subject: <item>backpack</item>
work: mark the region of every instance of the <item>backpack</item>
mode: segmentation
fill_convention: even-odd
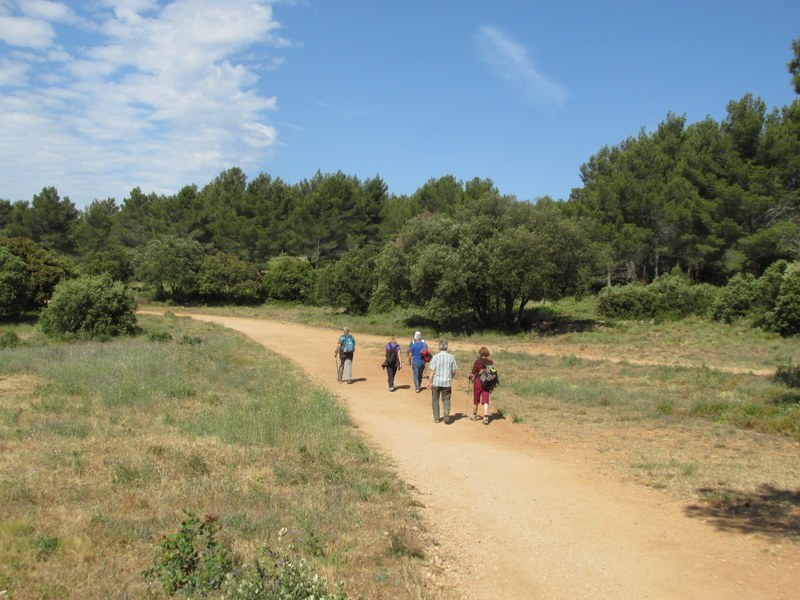
[[[486,391],[492,391],[499,383],[499,378],[497,370],[494,365],[485,365],[484,369],[479,372],[478,377],[481,383],[481,387]]]
[[[432,356],[428,348],[426,347],[420,352],[420,356],[422,359],[424,363],[428,363],[432,360]]]
[[[354,352],[355,348],[355,341],[352,335],[344,335],[342,340],[340,344],[341,346],[341,351],[347,353]]]
[[[397,356],[398,346],[386,346],[386,353],[385,360],[384,362],[385,366],[394,368],[397,363],[398,354]]]

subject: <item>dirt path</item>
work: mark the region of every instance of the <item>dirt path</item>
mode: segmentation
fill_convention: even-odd
[[[358,342],[352,385],[336,383],[333,352],[338,333],[328,329],[234,317],[190,315],[199,320],[221,323],[294,360],[312,379],[336,393],[347,406],[360,430],[393,459],[402,478],[416,488],[428,526],[440,544],[430,550],[437,573],[434,596],[479,599],[681,599],[797,599],[800,588],[800,548],[792,544],[771,542],[756,536],[721,532],[704,523],[685,517],[677,501],[598,469],[579,449],[565,449],[538,439],[535,431],[498,419],[487,426],[461,418],[450,425],[433,424],[429,393],[414,394],[408,367],[399,372],[399,390],[390,394],[380,365],[385,339],[355,334]],[[452,409],[460,415],[465,411],[466,390],[456,389]]]

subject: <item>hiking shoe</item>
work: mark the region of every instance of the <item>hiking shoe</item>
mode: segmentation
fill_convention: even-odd
[[[483,423],[484,425],[488,425],[490,421],[489,417],[487,416],[486,415],[483,419]]]
[[[469,417],[470,420],[475,421],[479,419],[476,413],[471,413]]]

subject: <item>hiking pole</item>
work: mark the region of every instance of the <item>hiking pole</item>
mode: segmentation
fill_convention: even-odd
[[[465,418],[469,418],[468,409],[469,401],[470,387],[469,385],[470,381],[468,376],[467,379],[467,387],[465,403],[465,410],[464,414]]]

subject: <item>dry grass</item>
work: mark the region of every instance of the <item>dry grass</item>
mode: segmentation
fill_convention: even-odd
[[[782,399],[787,390],[769,378],[743,373],[726,373],[681,367],[656,367],[576,358],[501,353],[496,356],[503,375],[503,384],[494,395],[495,406],[509,419],[532,428],[534,435],[552,444],[594,454],[598,468],[659,490],[683,503],[690,515],[761,533],[800,540],[800,465],[797,461],[800,437],[800,404],[775,404],[774,399]],[[720,504],[733,497],[752,508],[723,520],[718,513]],[[759,522],[766,512],[770,512],[770,525]],[[780,497],[780,508],[776,511],[774,499]]]
[[[161,591],[147,585],[141,573],[152,564],[160,537],[175,532],[185,510],[219,515],[223,540],[245,559],[265,544],[274,544],[282,526],[316,571],[334,581],[345,580],[348,594],[372,598],[426,598],[425,531],[420,529],[416,504],[383,458],[360,439],[333,398],[298,379],[276,387],[270,376],[281,362],[261,348],[219,328],[175,319],[160,320],[144,319],[147,328],[169,333],[172,341],[155,343],[140,339],[101,344],[3,350],[4,366],[0,372],[0,591],[13,598],[85,598],[160,597]],[[297,422],[304,411],[314,415],[315,422]]]

